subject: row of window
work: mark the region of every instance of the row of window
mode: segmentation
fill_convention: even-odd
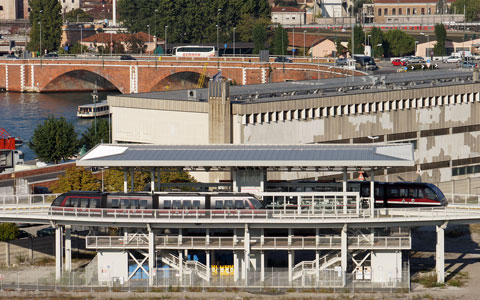
[[[279,121],[309,119],[340,116],[345,115],[350,115],[379,112],[401,110],[413,108],[422,108],[473,102],[480,101],[480,93],[467,93],[465,94],[460,94],[441,96],[436,96],[421,98],[395,100],[375,102],[342,105],[326,107],[299,109],[282,111],[248,114],[244,115],[242,121],[243,125],[250,124],[275,122]]]
[[[473,174],[480,173],[480,165],[476,165],[472,166],[468,166],[458,167],[452,168],[452,176],[459,176],[469,174]]]
[[[112,199],[111,202],[111,206],[112,208],[131,209],[143,209],[147,208],[148,201],[146,200],[132,199]]]
[[[425,15],[427,11],[428,16],[432,14],[432,10],[430,7],[426,10],[423,6],[422,8],[406,8],[405,11],[406,11],[406,15],[416,15],[420,13],[420,15]],[[383,12],[384,17],[385,16],[389,15],[389,10],[388,8],[378,8],[377,13],[378,16],[382,16],[382,10]],[[390,15],[397,15],[397,8],[393,8],[390,10],[391,14]],[[403,8],[398,8],[398,15],[403,15]]]

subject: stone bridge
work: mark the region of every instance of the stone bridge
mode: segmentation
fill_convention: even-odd
[[[0,59],[0,88],[7,91],[20,92],[56,92],[79,91],[92,91],[96,85],[99,90],[117,90],[123,94],[193,88],[197,87],[200,77],[204,76],[203,87],[220,69],[222,75],[232,80],[233,84],[243,85],[294,80],[302,80],[351,76],[352,71],[334,67],[322,61],[313,60],[308,58],[296,60],[292,63],[259,62],[257,58],[224,58],[202,59],[167,57],[156,59],[152,58],[141,60],[120,60],[114,57],[102,58],[93,57],[81,59],[75,58],[41,59]]]

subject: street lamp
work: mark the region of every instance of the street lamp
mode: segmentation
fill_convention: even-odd
[[[81,25],[79,25],[81,33],[81,40],[80,45],[81,55],[83,55],[83,44],[82,46],[83,40],[83,26]]]
[[[233,56],[235,57],[236,50],[235,39],[235,33],[236,27],[233,27]]]
[[[217,35],[217,40],[216,44],[217,50],[217,58],[219,55],[219,51],[220,53],[219,48],[219,26],[217,23],[216,27]]]
[[[304,50],[304,57],[306,57],[306,32],[308,31],[304,30],[304,48],[303,46]]]
[[[168,25],[165,25],[165,55],[167,55],[168,44],[167,43],[167,33]]]
[[[38,11],[40,12],[40,21],[38,23],[40,26],[39,45],[39,56],[42,56],[42,22],[41,22],[43,10]]]
[[[155,9],[154,14],[154,35],[157,36],[158,36],[157,33],[157,28],[156,15],[158,11],[158,9]]]

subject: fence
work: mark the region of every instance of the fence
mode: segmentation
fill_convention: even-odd
[[[449,204],[454,204],[459,205],[457,204],[464,205],[480,205],[480,195],[468,194],[444,194]]]
[[[53,266],[51,271],[37,276],[26,276],[23,271],[0,271],[6,274],[0,274],[0,290],[7,290],[80,290],[84,291],[88,290],[103,291],[109,290],[122,291],[211,291],[230,291],[238,289],[257,290],[270,290],[274,289],[292,291],[307,289],[327,289],[333,292],[364,290],[378,291],[384,289],[390,290],[409,289],[409,270],[407,265],[402,269],[401,278],[384,278],[382,282],[373,282],[369,279],[360,279],[356,274],[348,273],[344,278],[341,271],[334,269],[321,270],[317,279],[314,273],[308,271],[294,281],[288,282],[288,269],[278,268],[265,268],[264,281],[261,281],[261,274],[259,270],[249,270],[247,279],[239,279],[236,283],[231,276],[212,276],[210,282],[204,280],[193,271],[184,270],[183,276],[179,277],[179,272],[169,268],[156,268],[152,286],[148,286],[148,276],[144,273],[136,274],[130,280],[114,277],[108,281],[98,282],[95,277],[96,268],[88,268],[71,272],[65,272],[59,281],[55,281]]]

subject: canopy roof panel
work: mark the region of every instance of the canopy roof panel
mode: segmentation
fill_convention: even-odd
[[[356,169],[373,167],[380,168],[404,166],[414,166],[413,148],[411,144],[368,144],[356,145],[334,144],[282,145],[234,145],[230,144],[212,145],[149,145],[127,144],[99,144],[76,162],[78,166],[113,167],[181,168],[200,170],[235,168],[263,168],[275,170],[284,169],[316,170],[321,169],[340,169],[344,167]]]

